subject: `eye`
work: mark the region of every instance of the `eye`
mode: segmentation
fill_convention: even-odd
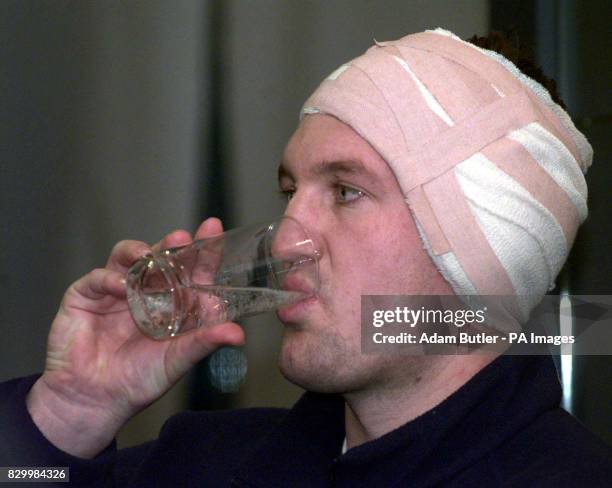
[[[295,193],[295,189],[280,189],[278,192],[279,196],[283,201],[288,202],[292,199]]]
[[[342,185],[337,185],[336,190],[336,196],[337,200],[341,203],[350,203],[355,201],[359,199],[364,196],[363,192],[354,188]]]

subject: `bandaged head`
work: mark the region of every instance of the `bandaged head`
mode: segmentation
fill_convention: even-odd
[[[396,41],[378,42],[364,54],[335,70],[303,105],[301,117],[316,113],[329,114],[350,126],[382,156],[393,171],[411,211],[424,246],[439,270],[457,295],[514,295],[516,301],[510,312],[519,324],[525,322],[531,310],[555,284],[555,280],[567,257],[579,226],[587,216],[587,186],[583,175],[592,162],[592,148],[565,112],[539,83],[524,75],[509,61],[497,53],[476,47],[441,29],[406,36]]]

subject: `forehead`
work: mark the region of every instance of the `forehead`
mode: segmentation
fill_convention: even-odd
[[[279,177],[287,176],[294,177],[303,174],[317,175],[329,172],[339,172],[359,174],[391,184],[397,185],[394,174],[384,160],[369,143],[350,127],[332,116],[318,114],[305,116],[287,144],[279,170]]]

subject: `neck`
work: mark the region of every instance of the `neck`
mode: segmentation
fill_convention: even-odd
[[[481,354],[458,356],[426,356],[411,358],[418,362],[409,367],[409,371],[400,381],[388,382],[375,388],[345,394],[345,421],[347,448],[351,448],[382,436],[413,420],[438,405],[468,381],[479,371],[493,360],[496,356]]]

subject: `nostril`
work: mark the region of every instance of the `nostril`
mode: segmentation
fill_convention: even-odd
[[[318,260],[321,253],[300,222],[292,217],[284,216],[276,223],[275,227],[270,229],[270,255],[272,260],[269,264],[271,279],[282,289],[302,292],[311,294],[318,289]]]

